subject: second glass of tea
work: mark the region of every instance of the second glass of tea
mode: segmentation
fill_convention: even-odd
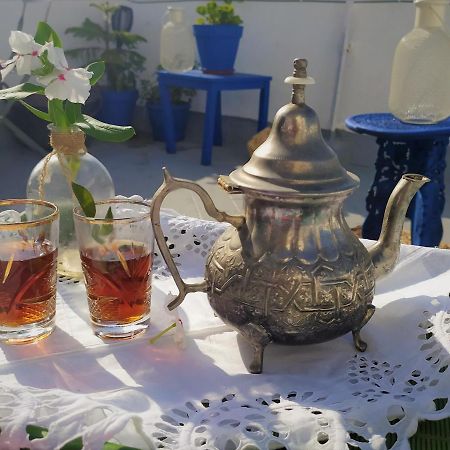
[[[37,200],[15,199],[11,200],[0,200],[0,342],[19,344],[33,342],[47,336],[53,331],[55,324],[56,296],[56,275],[59,226],[59,211],[53,203]]]
[[[80,253],[86,285],[90,315],[94,333],[101,338],[131,338],[145,331],[149,324],[150,313],[151,279],[154,239],[150,217],[150,206],[144,202],[114,199],[95,203],[96,213],[94,217],[87,217],[79,207],[74,209],[75,228],[80,249]]]

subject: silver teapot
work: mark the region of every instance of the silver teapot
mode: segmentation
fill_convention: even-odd
[[[206,190],[192,182],[174,178],[164,168],[164,182],[153,197],[151,215],[157,243],[179,289],[179,295],[168,307],[172,309],[180,305],[188,293],[199,291],[206,292],[212,308],[223,321],[238,331],[253,348],[253,358],[249,365],[250,373],[262,372],[264,347],[271,342],[282,344],[308,344],[324,342],[352,331],[356,350],[365,351],[367,344],[360,338],[360,330],[374,314],[373,300],[375,280],[393,269],[399,255],[401,231],[409,203],[419,188],[429,180],[420,174],[405,174],[392,193],[387,205],[379,241],[367,250],[346,223],[342,210],[343,202],[359,185],[359,178],[343,169],[333,149],[323,140],[317,114],[305,104],[304,87],[313,81],[306,73],[307,60],[297,59],[294,63],[294,74],[285,81],[293,85],[292,101],[277,112],[269,138],[254,152],[249,162],[220,181],[227,190],[243,193],[245,200],[245,216],[232,216],[218,210]],[[190,189],[200,196],[209,215],[232,225],[217,239],[207,259],[204,282],[195,284],[184,283],[167,247],[160,223],[160,207],[168,192],[181,188]]]

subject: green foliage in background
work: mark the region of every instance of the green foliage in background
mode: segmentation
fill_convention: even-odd
[[[235,14],[234,7],[231,0],[224,0],[224,4],[219,4],[214,0],[207,2],[207,4],[198,6],[196,10],[201,17],[197,19],[197,24],[203,25],[204,24],[215,24],[213,25],[226,24],[239,25],[243,22],[240,16]]]
[[[140,96],[141,98],[150,103],[160,103],[160,95],[159,86],[155,76],[151,80],[147,79],[141,79]],[[196,94],[196,90],[178,87],[171,87],[170,90],[171,103],[175,104],[179,104],[188,103]],[[159,65],[156,70],[161,70],[163,66]]]
[[[107,86],[112,90],[119,91],[134,89],[136,85],[137,74],[144,70],[145,58],[137,50],[139,44],[147,41],[143,36],[130,32],[113,30],[111,26],[111,19],[114,12],[118,10],[119,6],[112,5],[108,1],[100,3],[94,3],[90,5],[103,13],[103,24],[97,23],[86,17],[82,25],[68,28],[65,32],[76,37],[96,44],[66,51],[66,54],[86,64],[99,59],[105,62]]]

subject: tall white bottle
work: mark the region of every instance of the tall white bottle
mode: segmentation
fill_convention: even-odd
[[[185,16],[183,8],[175,7],[168,7],[167,11],[164,17],[161,33],[160,48],[160,63],[165,70],[173,72],[184,72],[192,69],[195,62],[195,48],[192,30],[192,26],[186,23]]]
[[[402,38],[396,49],[392,71],[389,101],[389,108],[393,115],[405,122],[420,124],[430,124],[438,122],[450,116],[450,37],[444,29],[444,21],[448,1],[436,0],[415,0],[416,14],[414,28]]]

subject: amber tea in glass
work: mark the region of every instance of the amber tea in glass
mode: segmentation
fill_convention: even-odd
[[[129,338],[141,333],[148,327],[150,312],[151,277],[153,249],[153,236],[149,214],[151,209],[146,203],[123,200],[111,200],[96,203],[96,218],[86,217],[79,208],[74,209],[75,224],[80,247],[80,253],[85,280],[91,321],[95,334],[103,338]]]
[[[56,306],[56,274],[58,231],[58,210],[53,204],[36,200],[2,200],[0,204],[0,341],[8,343],[23,343],[32,342],[50,334],[54,327],[54,321]]]

